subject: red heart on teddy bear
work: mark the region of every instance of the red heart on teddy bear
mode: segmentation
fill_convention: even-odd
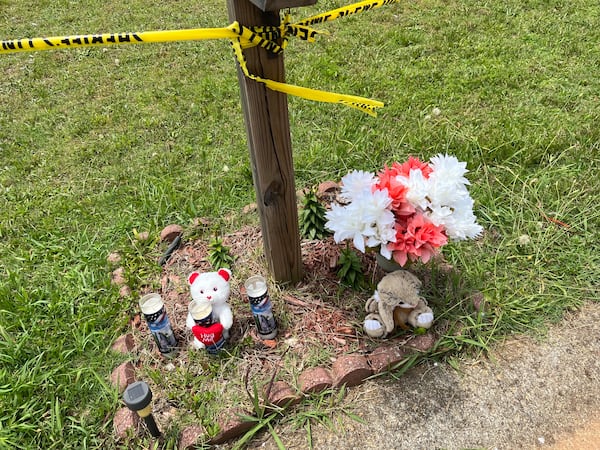
[[[221,323],[217,322],[209,326],[202,326],[196,325],[192,327],[192,332],[196,339],[197,339],[205,345],[213,345],[218,342],[221,338],[223,333],[224,328]]]

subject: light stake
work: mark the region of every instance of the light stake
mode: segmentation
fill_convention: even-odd
[[[123,399],[127,407],[131,410],[136,412],[144,421],[152,436],[157,438],[161,436],[161,433],[152,415],[152,409],[151,405],[152,395],[151,391],[147,383],[143,381],[137,381],[127,386],[123,395]]]

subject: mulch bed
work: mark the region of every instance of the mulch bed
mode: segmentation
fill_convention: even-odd
[[[371,292],[357,292],[341,287],[336,271],[340,248],[331,238],[302,242],[301,247],[305,275],[302,281],[291,287],[281,287],[269,280],[269,292],[279,324],[277,342],[264,342],[256,337],[251,313],[243,287],[244,281],[253,274],[261,274],[268,279],[268,270],[262,254],[262,241],[259,227],[249,226],[223,237],[223,244],[228,247],[235,260],[232,272],[230,303],[234,314],[234,324],[230,332],[229,345],[234,345],[250,337],[256,345],[255,351],[260,352],[283,345],[291,346],[300,354],[305,354],[316,345],[329,350],[335,355],[353,350],[360,346],[362,335],[363,306]],[[188,305],[191,300],[186,278],[194,270],[202,272],[214,270],[208,260],[208,243],[205,238],[184,243],[172,255],[163,268],[160,281],[160,293],[165,304],[175,333],[183,349],[191,339],[191,333],[184,328]],[[134,326],[138,331],[139,345],[151,349],[153,342],[148,342],[149,331],[145,322],[138,317],[134,318]],[[363,255],[363,265],[373,280],[384,276],[371,255]],[[185,351],[172,362],[185,357]]]
[[[261,274],[269,279],[259,226],[248,226],[221,238],[235,259],[229,303],[233,311],[234,322],[227,345],[218,357],[211,356],[202,350],[200,355],[190,346],[192,335],[185,327],[188,305],[191,299],[186,277],[193,271],[213,271],[208,259],[208,237],[183,242],[164,265],[160,279],[160,293],[164,302],[180,348],[176,356],[170,359],[163,358],[159,355],[144,319],[138,314],[131,320],[137,356],[136,368],[142,378],[147,370],[164,372],[166,379],[171,371],[181,368],[202,372],[208,361],[220,358],[226,370],[216,376],[213,385],[204,388],[220,391],[222,407],[240,407],[251,411],[252,402],[246,392],[252,392],[248,380],[262,385],[281,378],[293,386],[299,374],[310,367],[331,365],[340,355],[352,353],[367,354],[383,343],[363,335],[364,305],[372,291],[358,292],[341,287],[336,272],[341,247],[330,238],[300,243],[305,275],[302,281],[293,286],[281,287],[270,280],[269,291],[278,325],[278,335],[275,340],[263,341],[258,338],[243,286],[244,281],[252,275]],[[158,422],[164,426],[173,420],[192,423],[194,411],[182,411],[163,386],[149,381],[154,395],[153,410]],[[386,274],[378,267],[372,254],[361,255],[363,269],[370,282],[374,285]],[[415,337],[411,333],[388,339],[389,343],[401,344]],[[192,417],[191,422],[184,417]]]

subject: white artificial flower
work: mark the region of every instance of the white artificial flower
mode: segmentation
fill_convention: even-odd
[[[362,236],[363,224],[360,217],[352,214],[348,206],[342,206],[335,204],[333,204],[330,211],[327,212],[325,216],[328,220],[326,227],[334,232],[334,240],[338,243],[347,239],[353,239],[358,249],[361,244],[361,239],[363,248],[364,248],[364,239]]]
[[[427,196],[432,204],[450,206],[462,201],[464,198],[468,198],[469,194],[464,184],[455,182],[455,180],[449,178],[441,177],[434,173],[431,173],[429,180],[429,189]]]
[[[430,159],[430,166],[433,170],[432,175],[442,180],[452,180],[454,183],[468,185],[471,183],[463,176],[469,171],[466,168],[466,162],[461,162],[454,156],[438,154]]]
[[[465,162],[459,162],[457,158],[453,156],[439,154],[429,160],[432,171],[427,181],[429,190],[426,195],[428,202],[427,209],[424,209],[426,215],[431,222],[438,226],[443,226],[448,237],[454,240],[463,240],[477,237],[481,232],[483,228],[476,223],[476,218],[473,213],[473,200],[470,196],[467,187],[470,183],[463,175],[468,172]]]
[[[332,205],[332,209],[324,215],[328,220],[326,227],[334,232],[334,240],[338,243],[346,239],[352,239],[355,247],[364,253],[367,247],[376,247],[386,243],[395,241],[394,216],[390,209],[391,199],[386,190],[377,190],[371,193],[370,189],[354,193],[353,201],[346,206]]]
[[[459,197],[453,202],[449,205],[455,210],[457,210],[472,211],[474,204],[474,202],[472,198],[467,193],[466,195]]]
[[[360,217],[364,225],[362,233],[366,239],[366,246],[370,247],[374,247],[387,242],[391,239],[395,239],[395,231],[394,229],[395,219],[393,214],[389,208],[392,201],[388,194],[387,190],[365,191],[353,201],[349,207],[353,215]]]
[[[387,247],[387,245],[381,245],[380,250],[380,254],[386,259],[391,260],[392,258],[392,253]],[[394,235],[394,239],[389,242],[395,242],[395,237]]]
[[[430,166],[433,170],[429,177],[432,188],[430,192],[431,202],[443,205],[451,205],[463,197],[469,197],[467,187],[470,183],[463,175],[469,171],[466,168],[466,162],[459,162],[456,157],[440,154],[431,158]]]
[[[415,207],[426,210],[429,204],[428,196],[431,189],[431,183],[428,179],[424,177],[422,171],[418,169],[411,169],[408,178],[400,175],[396,177],[398,181],[408,188],[405,199]]]
[[[428,210],[423,214],[428,218],[430,222],[437,226],[443,226],[446,222],[453,212],[451,208],[446,206],[436,205],[431,205]]]
[[[374,174],[363,171],[355,170],[344,176],[341,180],[342,186],[340,195],[344,200],[352,201],[365,191],[371,191],[374,184],[375,178]]]
[[[483,229],[481,226],[476,223],[476,218],[471,209],[464,208],[455,210],[452,215],[449,216],[445,219],[444,224],[446,235],[453,240],[461,240],[472,239],[480,235]]]

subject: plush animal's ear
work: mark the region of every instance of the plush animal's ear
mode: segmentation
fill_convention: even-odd
[[[231,276],[231,272],[229,269],[223,268],[221,269],[219,269],[217,273],[226,281],[230,281],[229,280]]]
[[[194,284],[193,283],[200,274],[199,273],[199,272],[194,271],[196,272],[192,272],[188,277],[188,284],[190,285]]]

